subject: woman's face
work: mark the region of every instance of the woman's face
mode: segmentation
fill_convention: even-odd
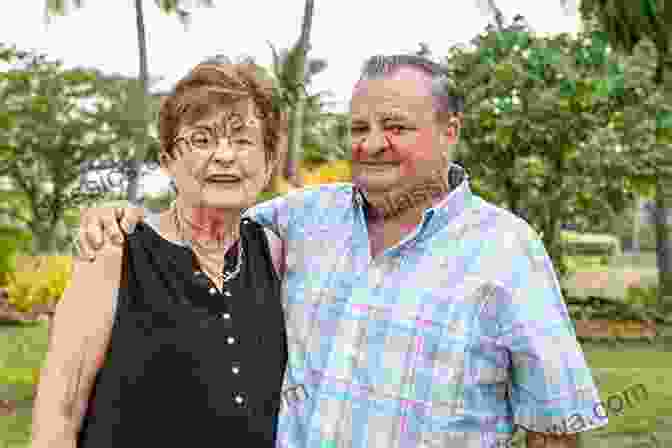
[[[173,148],[173,158],[169,157],[163,167],[174,180],[182,201],[193,206],[198,206],[231,209],[243,209],[253,205],[258,195],[268,183],[272,170],[272,164],[267,162],[263,136],[263,122],[256,116],[254,102],[250,99],[243,99],[229,105],[214,106],[210,112],[196,120],[180,127]]]

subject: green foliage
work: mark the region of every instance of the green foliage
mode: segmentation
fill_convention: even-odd
[[[591,222],[612,219],[630,203],[631,191],[626,181],[632,170],[630,160],[621,156],[618,137],[609,127],[614,115],[626,105],[636,103],[646,95],[625,84],[625,66],[619,57],[609,52],[603,35],[590,31],[573,38],[567,34],[540,36],[518,25],[499,32],[492,28],[479,36],[471,48],[453,47],[446,59],[448,70],[457,85],[453,88],[465,97],[465,119],[457,159],[469,167],[473,179],[480,180],[477,188],[523,217],[544,236],[544,242],[558,270],[565,273],[559,224],[575,222],[578,216],[585,217],[582,227],[588,228]]]
[[[257,203],[265,202],[274,198],[280,196],[280,194],[276,192],[270,191],[266,192],[261,192],[258,198]]]
[[[652,285],[648,287],[634,287],[632,286],[628,288],[626,296],[626,303],[636,306],[655,307],[658,305],[658,289],[656,285]]]
[[[31,231],[36,251],[50,252],[61,248],[67,231],[64,227],[66,212],[110,195],[101,189],[97,191],[85,188],[80,183],[82,171],[89,161],[107,160],[124,167],[123,161],[130,159],[135,147],[150,141],[149,135],[150,112],[145,105],[153,103],[138,100],[143,94],[136,81],[114,76],[105,76],[97,71],[78,68],[66,70],[57,62],[48,61],[44,56],[32,53],[22,53],[13,48],[10,57],[13,68],[0,74],[0,99],[4,106],[0,112],[0,178],[4,181],[0,190],[0,214],[5,215],[13,223],[25,225]],[[96,186],[98,181],[90,180]]]
[[[619,255],[622,253],[619,239],[613,235],[593,234],[582,234],[575,232],[567,231],[563,231],[562,236],[565,246],[567,255],[602,256],[610,257]]]
[[[154,213],[161,212],[169,208],[171,204],[175,198],[175,194],[171,192],[164,192],[166,193],[154,194],[152,195],[146,194],[144,198],[144,206]]]
[[[0,286],[6,285],[9,279],[9,274],[16,269],[16,253],[29,251],[32,239],[30,232],[9,226],[0,226]]]

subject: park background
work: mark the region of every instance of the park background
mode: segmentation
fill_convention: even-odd
[[[653,0],[515,1],[474,0],[454,6],[426,0],[394,8],[384,1],[355,2],[301,0],[244,4],[215,1],[86,1],[25,0],[6,3],[0,15],[0,435],[0,447],[25,448],[29,445],[30,415],[37,377],[47,348],[50,318],[70,278],[72,231],[78,227],[80,208],[103,201],[141,201],[150,209],[163,210],[174,198],[165,178],[158,173],[156,115],[160,99],[193,64],[212,57],[256,60],[276,82],[278,100],[290,115],[290,130],[282,144],[283,162],[263,200],[302,186],[349,180],[349,142],[347,100],[364,58],[376,53],[415,53],[444,64],[454,82],[455,91],[465,96],[465,125],[455,159],[469,170],[473,189],[486,199],[521,215],[540,233],[558,271],[576,331],[604,399],[624,395],[634,384],[642,384],[648,393],[636,400],[611,401],[609,426],[581,437],[582,447],[665,446],[672,443],[672,393],[670,388],[672,311],[672,172],[672,108],[669,51],[672,10]],[[514,445],[525,446],[520,433]]]

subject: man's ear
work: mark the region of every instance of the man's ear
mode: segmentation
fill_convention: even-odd
[[[460,130],[460,122],[458,118],[454,117],[441,126],[440,143],[452,145],[456,144],[459,138]]]

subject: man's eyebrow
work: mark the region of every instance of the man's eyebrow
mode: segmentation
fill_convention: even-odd
[[[397,112],[384,112],[386,113],[382,113],[378,114],[379,119],[382,121],[390,120],[397,121],[405,121],[409,119],[409,117],[401,113]]]

